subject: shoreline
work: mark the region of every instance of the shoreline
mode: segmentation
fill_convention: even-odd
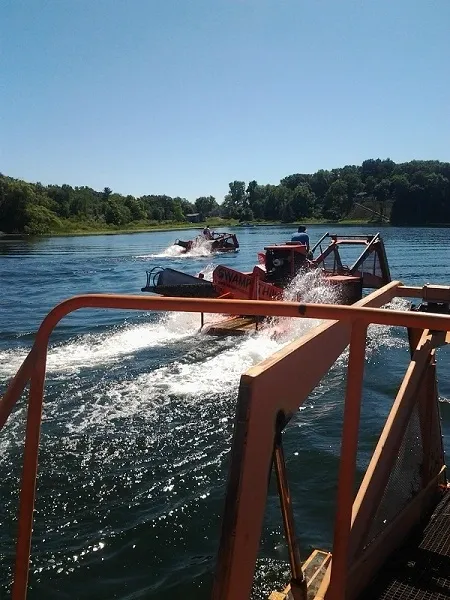
[[[52,232],[44,234],[10,233],[0,232],[0,239],[13,238],[21,238],[25,237],[34,238],[67,237],[105,235],[121,235],[169,231],[192,230],[201,230],[207,225],[213,229],[222,229],[226,227],[241,229],[264,227],[290,227],[294,228],[300,225],[311,226],[319,225],[342,226],[368,226],[372,225],[377,226],[389,227],[390,223],[375,223],[364,220],[360,220],[324,221],[318,220],[316,221],[300,221],[291,223],[275,222],[250,222],[250,227],[244,226],[227,221],[223,223],[198,223],[174,224],[166,227],[162,226],[151,226],[142,228],[130,229],[116,229],[94,230],[59,232]]]

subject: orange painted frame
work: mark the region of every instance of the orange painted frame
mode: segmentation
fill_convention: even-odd
[[[19,515],[19,522],[16,552],[16,564],[12,594],[13,600],[23,600],[26,596],[28,577],[40,431],[48,345],[51,333],[61,319],[73,311],[85,308],[155,311],[175,311],[240,315],[299,317],[341,321],[353,324],[356,320],[359,324],[352,337],[362,340],[362,333],[369,323],[400,326],[446,332],[450,330],[450,317],[355,306],[319,305],[273,301],[252,301],[238,300],[167,298],[138,296],[93,294],[73,297],[56,306],[44,319],[37,333],[34,345],[0,402],[0,429],[3,427],[17,400],[30,380],[30,386]],[[380,291],[385,290],[385,302],[396,296],[422,296],[418,288],[403,288],[399,282],[392,282]],[[348,398],[353,403],[358,396],[359,382],[348,386]],[[352,461],[340,470],[340,477],[348,481],[352,476]],[[353,437],[355,428],[349,425],[352,434],[347,442],[350,449],[354,443]],[[361,346],[358,341],[355,362],[361,364],[360,350]],[[229,595],[225,597],[237,600],[238,596]]]

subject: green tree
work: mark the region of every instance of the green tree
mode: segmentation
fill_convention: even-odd
[[[204,217],[208,217],[212,212],[218,208],[218,204],[213,196],[209,196],[207,197],[203,196],[195,199],[195,207],[196,211],[200,213]]]
[[[102,197],[103,195],[103,200],[107,201],[111,195],[112,194],[112,190],[108,187],[105,187],[103,190]]]
[[[125,225],[131,221],[131,214],[128,208],[123,204],[119,203],[116,199],[108,200],[105,211],[105,219],[106,223],[118,226]]]
[[[325,196],[323,210],[324,217],[333,221],[338,220],[344,215],[348,201],[348,193],[347,184],[343,181],[337,179],[329,188]]]
[[[140,220],[145,219],[146,213],[142,202],[131,195],[127,195],[124,201],[124,204],[129,211],[131,216],[131,220],[136,221]]]
[[[225,196],[224,205],[225,216],[239,219],[242,212],[246,205],[245,182],[240,181],[229,182],[229,193]]]
[[[53,212],[44,206],[35,204],[31,204],[26,208],[27,216],[27,223],[24,228],[25,233],[37,235],[47,234],[61,229],[62,224],[60,220]]]
[[[266,193],[265,210],[264,215],[267,220],[282,220],[286,210],[286,205],[292,201],[292,191],[283,186],[266,186]]]
[[[292,204],[293,204],[292,201],[288,201],[283,207],[281,217],[282,222],[287,223],[293,222],[295,220],[295,216]]]
[[[345,209],[346,213],[350,212],[350,211],[353,206],[356,195],[363,190],[363,186],[362,181],[360,176],[357,172],[351,171],[345,172],[345,168],[341,178],[347,186],[347,197],[348,201],[344,209]]]
[[[9,233],[19,233],[24,232],[29,222],[29,206],[36,203],[36,197],[32,185],[23,182],[5,178],[1,180],[0,205],[0,230]]]
[[[315,196],[308,185],[301,184],[294,189],[292,197],[292,208],[294,216],[294,219],[301,219],[312,216],[315,204]]]
[[[384,179],[375,186],[373,194],[376,199],[378,203],[378,210],[382,218],[385,214],[386,210],[385,211],[386,202],[391,196],[391,181],[388,179]]]
[[[391,179],[391,184],[394,198],[394,202],[391,211],[390,220],[392,224],[396,225],[408,222],[408,209],[410,194],[410,183],[408,177],[404,174],[402,175],[394,175]]]
[[[181,203],[178,201],[174,201],[173,204],[173,220],[180,222],[185,220],[185,217],[182,210]]]
[[[323,200],[328,189],[334,180],[334,177],[330,171],[320,170],[315,173],[311,176],[310,186],[312,191],[319,200]]]
[[[286,187],[292,191],[293,191],[299,186],[304,185],[309,186],[310,183],[313,176],[312,175],[298,174],[293,174],[281,179],[280,184],[281,186]]]

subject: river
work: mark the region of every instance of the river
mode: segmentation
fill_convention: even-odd
[[[49,355],[29,593],[29,599],[150,599],[197,600],[209,598],[219,531],[239,374],[303,332],[312,324],[298,321],[277,340],[265,333],[242,338],[220,339],[198,334],[199,316],[188,314],[156,314],[89,310],[79,311],[63,320],[53,335]],[[35,332],[44,316],[59,301],[80,293],[140,293],[146,270],[159,264],[195,273],[222,263],[240,270],[249,270],[263,246],[290,238],[293,227],[236,228],[241,250],[234,255],[181,257],[169,248],[175,237],[190,239],[193,230],[116,235],[30,239],[0,238],[0,393],[4,389],[32,345]],[[285,450],[294,501],[297,530],[304,559],[313,547],[330,549],[346,358],[345,352],[290,424],[285,434]],[[374,445],[406,365],[408,350],[405,333],[394,328],[371,327],[369,331],[358,473]],[[425,283],[450,284],[450,257],[449,230],[437,228],[408,229],[381,228],[393,278],[417,286]],[[6,597],[11,576],[24,422],[23,398],[0,436],[0,598]],[[265,527],[255,579],[254,598],[261,598],[288,581],[287,560],[277,497],[272,482],[267,506]],[[439,356],[441,406],[444,440],[447,447],[450,433],[450,370],[446,348]],[[335,226],[332,231],[341,234],[375,233],[374,228]],[[310,226],[309,233],[313,243],[326,231],[325,226]],[[321,289],[308,289],[308,300],[320,300]],[[406,301],[399,301],[396,308],[406,308]]]

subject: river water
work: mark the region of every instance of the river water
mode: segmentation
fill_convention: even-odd
[[[245,338],[218,339],[198,333],[199,315],[168,314],[81,310],[63,320],[53,335],[49,355],[29,593],[29,599],[154,599],[208,599],[218,539],[239,374],[313,326],[311,322],[290,323],[276,339],[267,330]],[[17,370],[30,347],[41,320],[56,303],[77,293],[140,293],[148,269],[159,264],[194,274],[222,263],[242,271],[251,268],[264,245],[288,240],[292,227],[261,227],[235,230],[240,240],[240,253],[226,256],[178,256],[170,246],[175,238],[190,239],[192,231],[143,233],[126,235],[30,239],[0,238],[0,393]],[[283,438],[303,558],[313,547],[330,549],[346,358],[345,352],[290,424]],[[370,327],[358,465],[360,476],[408,362],[408,348],[405,333],[394,328]],[[382,228],[392,277],[409,284],[450,284],[448,229]],[[0,598],[7,597],[11,574],[25,411],[23,398],[0,436]],[[275,489],[272,481],[266,512],[266,522],[255,579],[253,598],[261,598],[288,581],[287,559]],[[439,359],[441,407],[445,445],[450,439],[450,370],[447,350],[441,350]],[[321,287],[310,280],[303,282],[308,301],[327,300]],[[375,233],[368,227],[333,227],[337,234]],[[312,243],[326,231],[323,226],[309,227]],[[398,301],[395,308],[407,308],[406,301]]]

